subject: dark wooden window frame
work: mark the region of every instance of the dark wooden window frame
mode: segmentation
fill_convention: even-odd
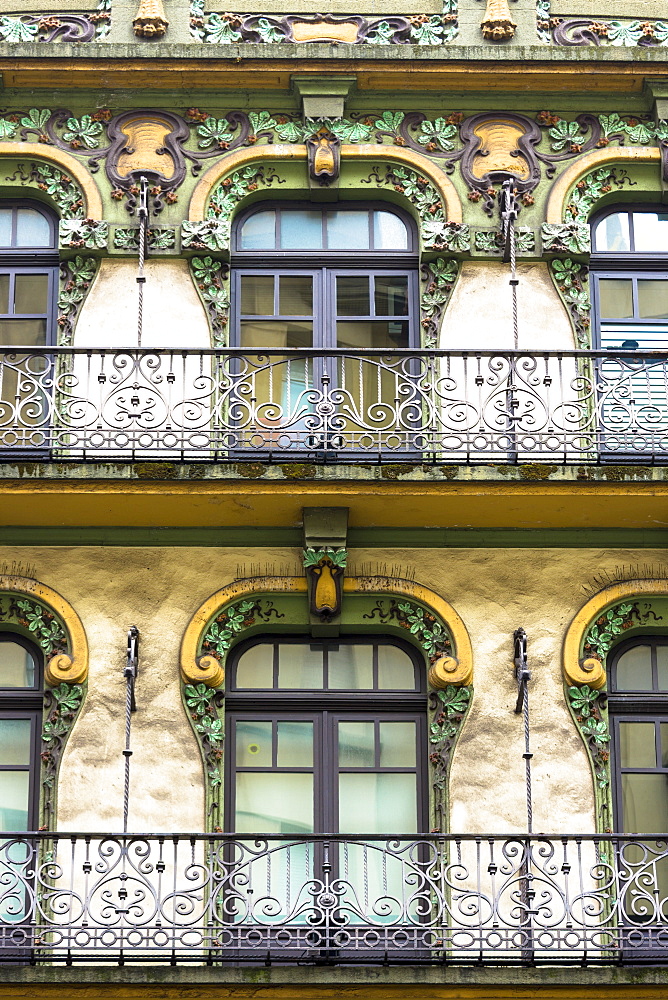
[[[31,719],[31,760],[29,765],[0,765],[0,771],[30,770],[29,795],[28,830],[36,830],[39,823],[40,760],[43,694],[43,676],[44,658],[38,647],[20,634],[3,630],[0,634],[0,644],[11,642],[24,647],[31,655],[35,664],[35,686],[31,688],[0,688],[0,719]]]

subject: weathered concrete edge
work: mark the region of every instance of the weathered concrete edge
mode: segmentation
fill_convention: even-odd
[[[141,965],[137,967],[95,967],[27,966],[0,969],[0,983],[47,984],[113,984],[216,985],[229,984],[267,986],[360,985],[380,987],[393,984],[435,986],[449,985],[478,987],[493,986],[524,987],[539,986],[575,986],[601,988],[607,986],[668,986],[668,967],[599,967],[583,969],[578,967],[508,968],[496,967],[486,968],[423,966],[400,966],[385,968],[372,966],[342,967],[320,967],[310,966],[266,968],[240,968],[226,967]]]

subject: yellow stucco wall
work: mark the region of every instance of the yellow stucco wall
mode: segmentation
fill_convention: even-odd
[[[70,602],[82,619],[90,647],[89,696],[64,754],[59,789],[59,828],[98,831],[119,830],[122,818],[123,738],[125,691],[122,674],[127,628],[135,623],[141,631],[141,663],[137,689],[138,712],[133,716],[131,831],[203,830],[203,795],[200,758],[179,693],[179,645],[188,621],[207,596],[237,577],[239,567],[297,565],[298,550],[190,548],[44,548],[30,549],[35,576]],[[452,772],[452,831],[504,832],[522,829],[525,823],[522,722],[513,712],[516,694],[512,663],[512,634],[521,625],[529,635],[534,786],[534,830],[539,831],[594,831],[593,799],[587,759],[562,697],[561,650],[565,629],[584,601],[582,586],[594,576],[622,565],[661,563],[663,552],[542,549],[372,550],[352,550],[350,562],[370,566],[394,565],[448,600],[465,622],[473,644],[475,699],[455,756]],[[8,546],[0,550],[2,562],[25,558],[25,550]]]

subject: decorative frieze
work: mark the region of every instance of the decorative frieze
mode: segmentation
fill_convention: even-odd
[[[543,251],[555,254],[589,254],[591,250],[591,237],[589,224],[580,222],[558,224],[544,223],[541,228],[541,234]]]
[[[499,230],[477,230],[474,236],[474,248],[476,252],[499,256],[503,253],[505,243],[503,235]],[[515,231],[515,248],[518,255],[535,253],[536,245],[535,232],[527,227],[517,227]]]
[[[441,15],[419,14],[408,16],[366,17],[360,15],[310,14],[291,14],[280,16],[261,14],[204,12],[204,0],[190,0],[190,34],[200,42],[215,44],[253,43],[258,44],[318,42],[335,42],[347,44],[391,45],[408,44],[425,46],[440,45],[454,40],[458,33],[458,0],[445,0]]]
[[[183,222],[181,229],[181,246],[183,250],[209,250],[213,252],[228,251],[230,238],[229,221],[224,221],[220,219],[211,219],[201,222]]]
[[[88,13],[73,14],[57,12],[49,13],[6,15],[0,16],[0,40],[6,43],[17,43],[40,42],[84,43],[101,40],[106,37],[110,29],[111,13],[111,0],[100,0],[95,11]]]
[[[20,163],[12,174],[4,176],[5,181],[25,187],[34,187],[49,195],[51,199],[58,209],[62,219],[83,219],[84,213],[84,200],[82,192],[69,175],[53,165],[45,162],[31,162],[26,164]]]
[[[108,222],[89,219],[81,219],[71,220],[61,219],[59,225],[59,244],[61,249],[79,249],[98,250],[107,248],[109,231]]]
[[[152,253],[171,250],[176,248],[176,233],[174,229],[169,227],[150,227],[147,231],[147,250]],[[139,227],[114,227],[113,234],[113,248],[120,250],[125,250],[135,253],[139,251]]]

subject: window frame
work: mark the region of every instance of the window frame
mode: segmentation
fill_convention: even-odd
[[[58,218],[52,210],[35,200],[2,198],[0,202],[0,208],[12,207],[13,213],[12,232],[16,232],[16,213],[19,208],[28,208],[38,211],[48,222],[50,229],[51,247],[0,247],[0,274],[10,274],[10,288],[13,287],[17,275],[28,274],[47,274],[49,278],[47,309],[46,313],[23,314],[9,313],[0,314],[0,321],[8,319],[45,319],[45,344],[37,346],[53,346],[57,339],[57,306],[59,287],[58,275],[59,259],[58,236]],[[0,332],[0,350],[14,348],[29,345],[4,345]]]
[[[44,657],[38,646],[19,633],[3,629],[0,633],[0,644],[12,642],[24,647],[32,656],[35,663],[35,686],[31,688],[12,688],[0,687],[0,720],[12,720],[29,719],[31,723],[31,731],[30,744],[31,758],[28,765],[0,765],[0,773],[5,770],[27,770],[30,775],[29,781],[27,830],[22,832],[37,830],[39,823],[41,762],[40,756],[44,690]]]

